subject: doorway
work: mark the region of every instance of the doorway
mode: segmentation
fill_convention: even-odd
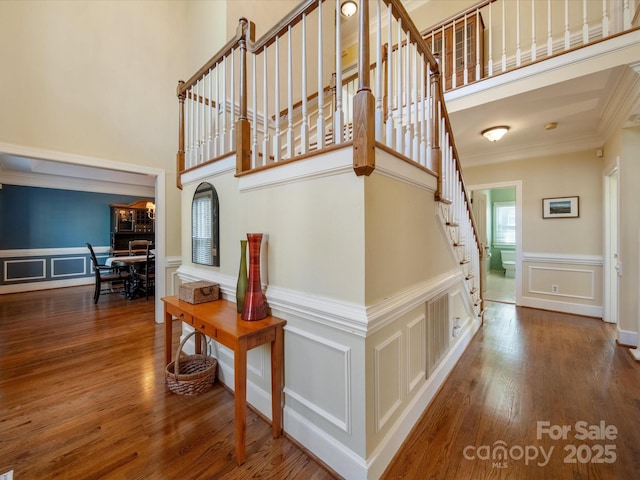
[[[519,304],[521,296],[521,283],[522,221],[521,182],[509,182],[474,186],[470,187],[473,204],[474,215],[478,224],[479,235],[483,244],[484,260],[481,266],[482,271],[483,299],[490,301],[495,301],[504,303]]]
[[[619,243],[618,239],[619,227],[618,207],[619,203],[618,196],[618,161],[616,165],[604,175],[604,210],[605,216],[604,220],[605,224],[604,253],[604,299],[603,320],[610,323],[618,323],[618,307],[619,299],[618,295],[620,263],[618,254],[619,250]]]

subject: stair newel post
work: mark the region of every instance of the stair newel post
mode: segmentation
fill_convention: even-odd
[[[243,30],[238,43],[240,59],[239,60],[239,102],[240,112],[239,117],[236,123],[236,173],[238,174],[251,169],[251,157],[250,153],[251,147],[250,124],[247,114],[247,63],[246,59],[247,45],[247,40],[253,40],[254,25],[249,23],[246,18],[240,18],[238,28]],[[230,108],[236,108],[232,104]]]
[[[358,90],[353,101],[353,164],[356,175],[370,175],[375,168],[375,99],[371,91],[369,67],[370,63],[369,28],[369,1],[360,2],[359,17],[359,29]]]
[[[440,109],[439,107],[441,99],[440,92],[440,74],[437,62],[436,67],[432,72],[430,77],[431,83],[431,98],[433,99],[431,116],[433,128],[432,141],[432,158],[435,171],[437,174],[437,189],[435,193],[436,200],[441,200],[443,191],[442,178],[443,174],[440,143]]]
[[[177,188],[182,189],[181,178],[180,174],[185,168],[185,137],[184,139],[185,131],[184,121],[185,115],[185,94],[183,90],[184,83],[181,79],[178,83],[177,94],[179,101],[179,116],[178,149],[176,156],[176,170],[177,178],[176,182]]]

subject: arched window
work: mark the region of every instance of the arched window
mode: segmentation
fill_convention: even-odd
[[[192,205],[192,263],[214,266],[220,266],[219,233],[219,202],[217,193],[214,187],[208,183],[201,183],[197,188],[194,195]]]

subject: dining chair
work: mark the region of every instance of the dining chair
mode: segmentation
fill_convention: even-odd
[[[145,251],[151,242],[148,240],[133,240],[129,241],[129,254],[130,256],[138,254]]]
[[[150,293],[154,293],[155,285],[155,257],[152,251],[155,248],[153,244],[149,243],[146,250],[146,261],[142,270],[136,274],[139,282],[139,286],[145,293],[147,301]]]
[[[101,293],[104,292],[114,293],[113,286],[116,284],[120,283],[124,286],[129,279],[129,273],[126,271],[120,271],[117,267],[113,267],[98,263],[97,257],[91,244],[86,242],[86,244],[90,252],[95,276],[94,304],[97,304]],[[103,289],[102,287],[103,283],[108,283],[110,287]]]

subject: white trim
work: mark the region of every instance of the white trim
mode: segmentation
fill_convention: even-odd
[[[353,174],[353,147],[349,145],[342,148],[336,149],[322,155],[315,155],[308,158],[281,165],[276,169],[267,169],[239,177],[239,190],[242,192],[300,182],[320,178],[349,173]]]
[[[0,258],[29,257],[56,256],[73,255],[83,254],[89,255],[88,247],[84,246],[82,247],[47,248],[29,249],[14,249],[0,250]],[[110,246],[94,246],[93,248],[95,253],[110,253]]]
[[[402,371],[402,355],[403,351],[402,344],[402,332],[398,330],[395,334],[385,339],[382,343],[375,345],[373,349],[374,357],[374,406],[375,432],[382,430],[389,420],[402,404],[403,397],[402,384],[402,375],[395,374],[395,386],[389,384],[389,382],[384,382],[381,375],[383,370],[382,353],[385,348],[390,347],[393,343],[397,350],[397,366],[396,373],[398,373]],[[380,401],[383,391],[387,391],[393,386],[397,394],[394,403],[387,408],[386,412],[382,412]]]
[[[363,458],[344,445],[285,403],[284,408],[284,430],[288,434],[341,476],[353,480],[368,480],[367,472],[367,463]]]
[[[588,255],[566,254],[540,253],[535,253],[527,252],[522,254],[523,256],[522,262],[541,263],[568,264],[573,265],[582,265],[603,266],[603,257],[600,255]]]
[[[204,180],[205,179],[225,174],[231,172],[235,172],[236,164],[236,156],[235,152],[233,152],[214,162],[207,164],[186,172],[181,175],[181,181],[183,185],[186,185]]]
[[[619,344],[624,345],[635,347],[639,347],[639,336],[638,332],[623,330],[618,327],[617,330],[617,339]]]
[[[76,286],[90,285],[94,285],[96,279],[92,276],[73,279],[36,282],[28,282],[4,285],[0,285],[0,295],[4,294],[28,292]]]
[[[521,306],[529,307],[539,309],[590,317],[602,318],[602,306],[579,304],[574,303],[528,297],[523,297],[522,300]]]

